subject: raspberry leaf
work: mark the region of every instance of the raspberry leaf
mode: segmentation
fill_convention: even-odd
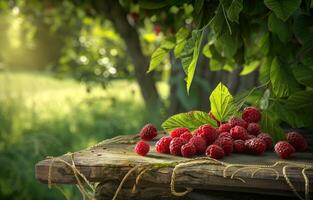
[[[286,21],[299,6],[300,6],[301,0],[265,0],[264,2],[266,6],[276,14],[276,16],[284,21]]]
[[[189,130],[194,130],[196,129],[200,126],[205,124],[209,124],[213,126],[213,127],[217,127],[217,123],[209,116],[207,112],[197,111],[192,111],[190,112],[177,114],[172,116],[162,123],[162,125],[163,129],[169,132],[170,131],[176,128],[181,127],[185,127],[191,129]]]
[[[262,131],[267,133],[271,135],[275,143],[277,142],[285,139],[285,135],[283,131],[279,126],[279,120],[275,114],[275,112],[272,112],[268,110],[262,112],[261,125],[261,127]]]
[[[283,65],[279,59],[280,58],[275,57],[272,62],[270,72],[270,79],[272,84],[272,88],[274,93],[277,97],[284,97],[288,96],[293,92],[297,91],[299,86],[294,77],[292,73],[287,65]]]
[[[235,110],[234,102],[234,98],[233,97],[230,93],[227,87],[221,83],[218,84],[218,85],[211,94],[210,97],[210,98],[211,111],[213,114],[217,119],[218,120],[222,122],[227,120],[230,115],[232,115]]]

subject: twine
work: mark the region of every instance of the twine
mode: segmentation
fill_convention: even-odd
[[[281,164],[285,166],[282,167],[282,174],[286,182],[292,191],[299,199],[304,200],[309,200],[310,196],[309,179],[306,173],[306,171],[313,168],[313,166],[311,165],[299,163],[295,163],[284,161],[279,161],[271,165],[263,165],[231,164],[207,157],[199,157],[193,159],[168,163],[148,164],[140,164],[133,167],[127,172],[121,181],[113,196],[112,200],[116,200],[124,184],[133,172],[139,170],[134,184],[132,188],[132,193],[135,193],[140,180],[145,173],[149,171],[154,169],[158,169],[166,167],[173,167],[170,183],[170,188],[172,195],[181,197],[187,194],[193,190],[192,188],[188,187],[185,188],[185,191],[181,192],[177,192],[175,188],[175,183],[177,176],[177,170],[183,168],[197,165],[208,164],[212,165],[212,164],[224,166],[223,173],[224,178],[236,179],[244,183],[247,183],[243,178],[235,176],[241,171],[249,169],[251,173],[251,178],[253,178],[259,171],[263,170],[272,172],[276,175],[275,180],[278,180],[280,176],[278,171],[274,168]],[[53,157],[47,157],[52,159],[49,166],[48,179],[48,187],[52,189],[52,186],[56,187],[65,197],[68,200],[68,198],[63,190],[57,185],[52,183],[51,176],[52,178],[52,170],[53,164],[57,161],[63,163],[71,169],[77,182],[76,186],[80,191],[84,200],[87,198],[92,199],[94,195],[88,193],[83,184],[82,181],[92,190],[93,194],[95,193],[94,187],[80,171],[76,167],[74,160],[74,153],[69,153],[71,160],[71,164],[62,159]],[[287,171],[289,167],[298,168],[302,168],[301,172],[304,179],[304,195],[306,196],[302,197],[293,184],[288,176]],[[228,170],[233,167],[239,167],[233,172],[228,177],[227,174]],[[138,169],[143,168],[140,170]]]
[[[85,184],[87,184],[92,191],[94,193],[95,193],[95,189],[94,188],[87,179],[76,167],[74,160],[74,154],[72,153],[68,153],[65,155],[70,155],[71,160],[72,164],[71,164],[60,158],[56,157],[46,157],[51,159],[51,162],[49,166],[48,173],[48,188],[52,188],[52,168],[54,163],[57,161],[62,163],[69,167],[73,172],[75,178],[77,182],[76,187],[77,185],[77,187],[81,193],[84,200],[87,198],[92,199],[93,197],[93,195],[89,194],[86,190],[81,181],[80,178],[82,178]],[[57,187],[60,189],[61,189],[58,185]],[[65,195],[66,199],[68,199],[67,195],[66,197]],[[55,187],[56,185],[57,184],[53,184]],[[61,192],[64,193],[64,192],[65,191]]]

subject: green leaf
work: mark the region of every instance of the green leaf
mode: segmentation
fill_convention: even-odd
[[[154,70],[166,57],[169,51],[169,50],[161,48],[162,47],[160,47],[156,49],[153,53],[151,57],[151,59],[148,71],[147,71],[148,73]]]
[[[277,57],[276,56],[273,60],[271,65],[270,78],[272,84],[272,88],[275,95],[279,97],[284,97],[289,95],[294,91],[296,91],[298,85],[288,67],[288,66],[283,67],[281,63]]]
[[[190,64],[188,68],[187,78],[186,81],[187,93],[189,93],[190,87],[193,80],[194,75],[198,59],[200,50],[200,37],[199,35],[199,39],[196,40],[195,48],[194,51],[192,59]]]
[[[178,58],[180,57],[182,52],[185,47],[187,41],[183,41],[179,43],[175,46],[174,53],[175,57]]]
[[[181,54],[184,49],[184,48],[186,44],[186,40],[188,36],[190,31],[187,28],[183,27],[181,28],[180,28],[176,34],[176,44],[177,44],[174,50],[174,54],[176,58],[180,57]]]
[[[188,128],[192,131],[196,129],[200,126],[205,124],[209,124],[213,126],[213,127],[217,127],[217,123],[208,115],[208,113],[200,111],[192,111],[190,112],[177,114],[172,116],[168,119],[162,123],[162,128],[168,132],[169,132],[176,128],[180,127],[184,127]]]
[[[312,66],[313,66],[313,37],[312,37],[308,39],[303,45],[300,50],[298,54],[300,57],[301,62],[305,65]]]
[[[298,15],[294,17],[293,30],[294,33],[297,39],[303,44],[310,40],[313,36],[313,20],[312,16],[302,15]],[[312,0],[310,1],[313,2]]]
[[[261,123],[260,123],[262,131],[267,133],[271,135],[275,143],[281,140],[285,140],[285,135],[283,131],[279,126],[279,122],[275,114],[276,113],[271,112],[267,110],[268,111],[263,111],[262,114]]]
[[[268,57],[267,57],[261,65],[259,71],[259,79],[260,83],[264,84],[268,82],[270,79],[270,71],[272,62],[272,58]]]
[[[298,128],[306,126],[305,125],[305,119],[304,121],[303,116],[301,113],[300,115],[296,112],[292,110],[288,109],[285,108],[287,107],[283,105],[278,102],[275,102],[273,106],[272,105],[272,110],[276,113],[281,120],[287,123],[294,128]]]
[[[222,122],[227,120],[229,116],[233,114],[234,113],[230,112],[234,110],[233,106],[234,107],[233,101],[234,101],[233,97],[230,93],[227,87],[221,83],[218,84],[218,85],[213,91],[210,96],[210,101],[211,111],[213,115],[218,119],[216,120],[222,121]]]
[[[214,17],[213,18],[212,23],[212,27],[214,32],[217,38],[223,31],[225,26],[226,21],[225,23],[225,20],[223,12],[222,7],[222,6],[219,6],[217,9],[217,11]]]
[[[207,43],[203,48],[203,53],[207,58],[211,58],[212,56],[212,52],[211,54],[209,43]]]
[[[161,48],[169,50],[174,48],[175,47],[175,43],[172,41],[168,39],[164,40],[161,44]]]
[[[227,15],[230,21],[239,23],[239,15],[240,13],[243,9],[243,0],[232,0],[232,1],[227,11]]]
[[[183,27],[179,29],[175,36],[176,38],[176,43],[179,43],[185,41],[188,36],[190,32],[187,28]]]
[[[224,32],[221,36],[217,38],[214,44],[218,52],[224,57],[229,59],[233,57],[236,53],[238,48],[240,47],[241,43],[240,37],[238,32],[234,32],[231,34],[230,35],[229,31],[224,31]]]
[[[254,71],[259,65],[259,61],[254,61],[248,64],[249,65],[244,65],[244,67],[240,74],[242,76],[247,75]]]
[[[289,97],[286,101],[286,103],[285,105],[287,108],[303,112],[312,113],[313,113],[313,91],[311,90],[307,90],[309,91],[302,91],[294,93],[291,95]]]
[[[260,101],[260,107],[262,110],[266,110],[267,109],[269,105],[270,89],[266,89],[264,92],[264,93]]]
[[[192,33],[192,37],[188,40],[183,51],[181,55],[181,60],[183,68],[187,76],[186,81],[187,94],[188,92],[189,94],[190,87],[193,79],[200,50],[200,43],[202,31],[194,30]]]
[[[301,0],[264,0],[265,5],[276,14],[276,16],[284,21],[286,21],[299,6],[300,6]]]
[[[313,67],[303,66],[305,65],[297,64],[293,69],[293,73],[297,81],[302,84],[313,88]]]
[[[278,18],[276,16],[274,13],[271,13],[268,19],[268,26],[270,31],[278,35],[279,39],[283,42],[285,42],[289,41],[292,35],[292,34],[288,27],[288,24],[284,22]]]

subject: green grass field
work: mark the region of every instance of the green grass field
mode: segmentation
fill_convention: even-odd
[[[127,80],[120,80],[112,81],[105,91],[99,87],[92,88],[91,93],[87,93],[84,86],[70,79],[59,80],[45,74],[33,73],[1,73],[0,74],[0,161],[2,165],[0,173],[0,199],[59,199],[63,197],[55,190],[48,190],[46,185],[41,184],[34,179],[34,167],[35,163],[49,155],[53,156],[88,147],[104,139],[123,134],[130,134],[137,133],[141,126],[148,122],[153,122],[159,126],[161,117],[157,109],[153,115],[146,113],[137,83]],[[164,99],[168,93],[168,86],[162,82],[158,86]],[[75,199],[79,193],[68,186],[66,191],[69,196]]]

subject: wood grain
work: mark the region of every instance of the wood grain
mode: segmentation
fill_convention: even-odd
[[[175,161],[183,161],[188,159],[169,155],[156,153],[154,149],[155,140],[150,142],[151,150],[146,157],[138,156],[133,152],[134,144],[138,139],[135,135],[126,135],[107,140],[92,148],[73,153],[75,164],[78,170],[84,174],[89,181],[94,182],[101,182],[97,191],[98,196],[103,200],[103,193],[101,188],[106,188],[105,191],[108,191],[108,185],[111,185],[110,191],[115,191],[117,185],[112,182],[118,183],[131,168],[139,164],[145,164],[152,163],[156,164],[163,163],[171,163]],[[209,165],[197,165],[179,169],[177,173],[176,185],[178,189],[188,187],[205,190],[216,190],[273,194],[290,196],[293,195],[288,184],[282,174],[281,165],[275,168],[279,173],[279,179],[275,180],[276,175],[272,172],[263,170],[257,173],[255,177],[251,179],[251,174],[248,170],[240,172],[235,176],[244,179],[246,183],[236,179],[229,179],[229,175],[239,168],[234,166],[228,170],[228,178],[223,177],[224,166],[213,164]],[[169,190],[169,185],[173,167],[160,168],[144,174],[138,186],[142,190],[150,190],[157,194],[171,197]],[[241,164],[249,164],[270,165],[281,160],[272,152],[266,152],[264,155],[258,156],[239,154],[233,154],[222,160],[223,162]],[[52,176],[51,181],[54,183],[73,184],[77,182],[70,168],[59,162],[54,162],[51,172]],[[46,159],[36,164],[36,178],[43,183],[47,183],[49,167],[51,163],[51,159]],[[299,191],[304,191],[304,181],[300,168],[291,168],[286,171],[295,187]],[[301,163],[313,167],[313,153],[309,152],[297,153],[289,160],[295,163]],[[131,188],[138,173],[134,173],[129,179],[125,186]],[[313,183],[313,170],[307,170],[311,191]],[[58,157],[70,163],[70,155],[64,155]],[[122,192],[127,196],[131,197],[127,189]],[[137,190],[136,196],[140,195]],[[104,184],[109,182],[111,184]]]

